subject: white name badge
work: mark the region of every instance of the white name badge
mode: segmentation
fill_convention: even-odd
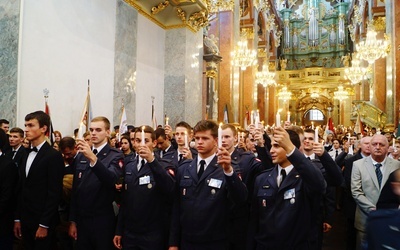
[[[151,183],[150,182],[150,176],[142,176],[144,177],[140,177],[139,180],[139,185],[143,185]]]
[[[291,189],[290,189],[286,191],[285,190],[284,196],[285,201],[286,199],[290,199],[295,197],[295,189],[293,188]]]
[[[208,186],[216,188],[221,188],[222,182],[222,180],[211,178],[209,182]]]

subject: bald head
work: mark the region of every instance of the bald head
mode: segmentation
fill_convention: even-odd
[[[371,139],[370,143],[371,151],[371,156],[374,160],[378,162],[382,162],[385,159],[388,152],[389,146],[389,144],[385,136],[380,134],[375,134]]]
[[[371,138],[370,136],[366,136],[360,139],[360,147],[361,153],[365,156],[369,156],[370,154],[370,144]]]

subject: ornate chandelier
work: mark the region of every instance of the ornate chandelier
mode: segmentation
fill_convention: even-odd
[[[353,59],[351,62],[351,67],[349,67],[345,68],[345,76],[352,84],[356,84],[361,82],[362,80],[366,79],[367,68],[365,67],[361,67],[360,65],[360,61],[357,57],[355,53],[353,53]]]
[[[258,84],[262,84],[265,88],[266,87],[270,85],[276,85],[275,76],[275,72],[270,72],[269,69],[267,62],[266,62],[263,64],[262,71],[258,71],[256,74],[256,78],[255,82]]]
[[[357,44],[356,45],[356,49],[361,59],[366,60],[370,64],[374,63],[377,59],[385,57],[390,46],[389,41],[388,43],[388,39],[385,35],[385,40],[379,39],[376,38],[377,32],[373,29],[373,25],[369,23],[368,28],[367,35],[365,41],[362,41]]]
[[[206,1],[207,5],[207,10],[208,8],[209,13],[216,13],[222,11],[232,11],[234,8],[234,1],[232,0],[208,0]]]
[[[235,49],[231,54],[232,60],[232,65],[236,67],[240,67],[242,69],[240,70],[244,70],[249,66],[254,65],[256,62],[257,52],[254,50],[248,49],[247,45],[248,43],[245,37],[242,37],[240,41],[238,43]]]
[[[347,99],[349,94],[348,91],[344,90],[343,86],[341,84],[338,88],[338,89],[339,90],[334,92],[334,97],[332,98],[339,100],[339,101],[343,101],[343,100]]]
[[[291,99],[291,97],[292,93],[289,91],[288,91],[286,86],[284,86],[278,94],[278,99],[280,100],[287,101]]]

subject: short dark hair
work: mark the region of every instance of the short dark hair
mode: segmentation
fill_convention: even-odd
[[[315,131],[316,130],[309,128],[308,128],[303,131],[306,133],[313,133],[314,135]]]
[[[9,121],[5,119],[0,119],[0,126],[3,124],[9,124]]]
[[[136,128],[132,125],[128,125],[127,128],[128,131],[134,131],[135,129]]]
[[[286,130],[289,135],[291,141],[296,148],[300,148],[301,142],[300,143],[300,138],[299,136],[295,131],[291,130],[287,129],[289,130]]]
[[[41,128],[45,126],[47,127],[45,133],[49,130],[50,126],[50,116],[44,112],[42,111],[37,111],[30,113],[25,116],[25,121],[29,121],[35,119],[38,121],[40,129]]]
[[[157,140],[160,136],[161,137],[165,140],[167,138],[165,133],[165,129],[163,128],[157,128],[155,131],[155,136]]]
[[[66,150],[64,149],[69,148],[71,149],[75,147],[76,143],[76,142],[72,137],[68,136],[64,137],[60,140],[59,146],[61,151]]]
[[[211,134],[214,138],[218,137],[218,127],[217,123],[214,122],[209,120],[200,120],[195,126],[193,130],[194,134],[195,134],[198,132],[204,132],[210,130]]]
[[[342,145],[342,142],[337,138],[332,139],[332,142],[337,141],[338,141],[339,145]]]
[[[177,122],[176,127],[185,127],[188,131],[190,134],[192,130],[192,127],[186,122],[182,121],[178,123]]]
[[[23,139],[24,135],[24,132],[21,128],[17,127],[12,128],[9,132],[10,134],[13,133],[18,133]]]
[[[135,131],[135,137],[138,132],[140,133],[142,130],[142,128],[145,133],[149,133],[151,134],[151,138],[153,141],[156,140],[156,136],[153,128],[149,126],[145,125],[142,126],[138,127],[137,127]]]

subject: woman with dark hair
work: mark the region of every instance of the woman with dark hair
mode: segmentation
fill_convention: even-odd
[[[18,179],[18,170],[15,164],[12,162],[11,157],[7,157],[4,153],[4,148],[8,147],[8,140],[7,136],[4,131],[0,129],[0,198],[1,196],[0,203],[0,249],[9,250],[13,250],[13,239],[14,213],[16,201],[15,191],[16,191]]]
[[[121,147],[121,151],[122,151],[125,157],[126,158],[132,156],[134,152],[133,151],[132,143],[131,142],[129,137],[124,135],[121,138],[120,143]]]

